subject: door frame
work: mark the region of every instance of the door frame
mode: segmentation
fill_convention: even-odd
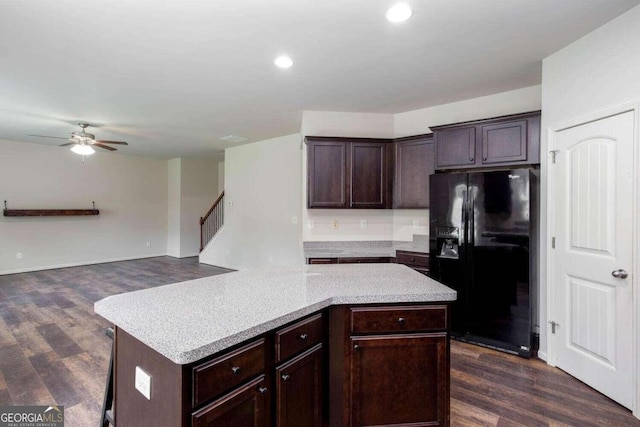
[[[551,326],[548,321],[557,320],[555,299],[553,288],[554,257],[551,247],[551,240],[554,235],[555,217],[555,204],[548,202],[555,200],[556,177],[552,161],[552,151],[556,149],[556,136],[558,132],[612,116],[627,112],[633,112],[634,121],[633,142],[633,171],[632,194],[635,198],[632,209],[632,234],[633,238],[632,271],[632,293],[633,297],[632,308],[632,323],[633,373],[634,383],[633,388],[632,411],[635,418],[640,418],[640,302],[639,294],[640,284],[640,188],[640,100],[608,108],[554,124],[549,125],[547,129],[547,150],[546,157],[541,154],[541,158],[547,160],[546,213],[546,229],[545,236],[546,245],[542,249],[546,252],[546,256],[541,256],[541,262],[546,260],[546,318],[540,318],[540,330],[545,332],[547,347],[546,362],[553,367],[557,358],[557,343],[551,332]]]

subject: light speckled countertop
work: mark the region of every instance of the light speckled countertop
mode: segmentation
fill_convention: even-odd
[[[94,311],[177,364],[186,364],[196,361],[331,305],[346,304],[451,301],[457,299],[455,291],[403,265],[393,264],[339,264],[333,265],[312,265],[246,270],[111,296],[95,303]]]
[[[329,241],[317,242],[313,241],[304,242],[304,252],[305,258],[338,258],[361,257],[396,257],[397,250],[425,253],[429,253],[429,241],[427,236],[414,235],[413,241]]]

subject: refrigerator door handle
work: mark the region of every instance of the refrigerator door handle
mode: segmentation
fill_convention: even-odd
[[[475,195],[472,189],[469,189],[468,195],[469,197],[469,201],[468,205],[470,209],[468,215],[468,223],[467,227],[469,232],[468,240],[469,244],[473,246],[475,241]]]
[[[459,241],[460,246],[464,245],[466,238],[467,226],[466,228],[467,222],[466,214],[467,200],[467,191],[463,189],[461,198],[462,200],[461,212],[460,233]]]

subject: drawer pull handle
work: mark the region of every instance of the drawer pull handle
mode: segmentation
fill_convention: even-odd
[[[308,335],[303,333],[303,334],[300,335],[299,338],[304,341],[308,339]]]
[[[406,322],[405,318],[401,317],[398,318],[398,323],[402,326],[403,326],[407,323]]]
[[[282,380],[284,381],[288,381],[290,377],[290,375],[286,374],[285,374],[281,376]]]
[[[233,374],[237,375],[239,374],[241,369],[239,368],[241,367],[235,366],[231,368],[233,369],[232,370]]]
[[[257,390],[262,394],[265,394],[266,393],[268,389],[265,387],[261,387]]]

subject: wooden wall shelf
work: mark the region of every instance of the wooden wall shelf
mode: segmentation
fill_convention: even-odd
[[[38,217],[47,216],[76,216],[99,215],[99,209],[21,209],[23,210],[15,209],[4,209],[4,217],[27,217],[40,216]]]
[[[95,202],[93,202],[93,209],[8,209],[5,200],[5,207],[3,213],[5,217],[33,217],[56,216],[90,216],[99,215],[100,211],[95,208]]]

